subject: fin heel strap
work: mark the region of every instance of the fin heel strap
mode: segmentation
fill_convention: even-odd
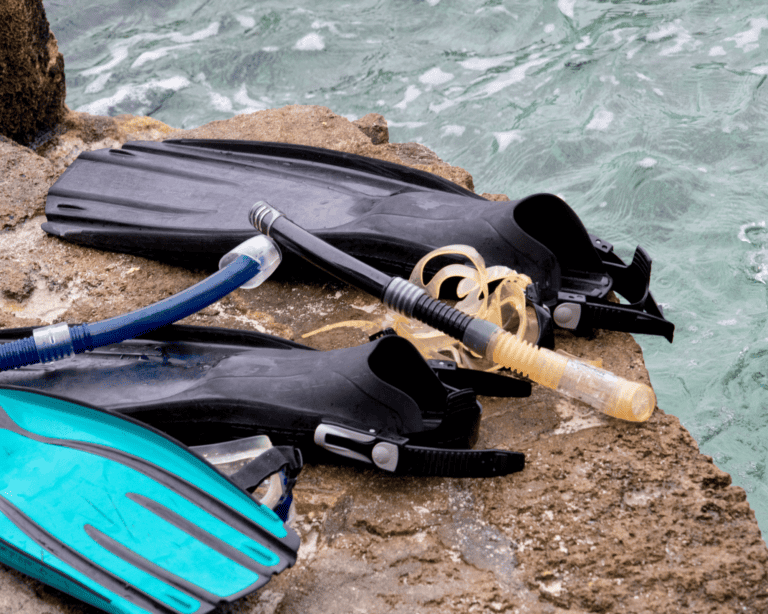
[[[276,446],[267,450],[228,478],[242,489],[250,492],[270,476],[282,471],[283,494],[278,503],[273,510],[282,521],[287,522],[293,498],[292,491],[303,464],[303,460],[300,449],[289,446]]]
[[[300,450],[291,446],[276,446],[267,450],[228,478],[243,490],[250,491],[254,489],[269,476],[285,469],[291,480],[290,486],[292,487],[303,465],[303,460]]]
[[[520,471],[525,467],[525,457],[523,453],[498,450],[447,450],[406,445],[401,448],[401,460],[396,473],[412,475],[452,477],[490,477],[501,476]]]
[[[661,335],[672,343],[675,328],[674,324],[663,317],[627,306],[616,304],[598,304],[587,302],[581,305],[582,314],[577,331],[599,328],[609,330],[632,333]]]

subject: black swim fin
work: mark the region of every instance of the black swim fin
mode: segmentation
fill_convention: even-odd
[[[629,266],[616,256],[611,245],[589,234],[573,210],[559,197],[542,193],[513,202],[491,202],[441,177],[396,164],[320,148],[277,143],[213,140],[171,140],[164,142],[129,142],[120,149],[83,152],[50,189],[46,205],[45,231],[80,244],[199,267],[213,266],[223,254],[256,233],[247,220],[252,203],[262,199],[324,240],[387,273],[408,277],[417,260],[433,249],[456,243],[474,246],[489,265],[505,265],[533,278],[529,300],[548,309],[556,325],[582,333],[597,328],[661,335],[672,341],[674,329],[649,292],[651,257],[639,246]],[[620,305],[607,300],[613,289],[628,302]],[[550,324],[539,309],[539,325],[543,332]]]
[[[407,339],[388,334],[362,346],[322,352],[286,340],[256,332],[174,325],[143,337],[78,355],[47,365],[36,365],[0,373],[0,384],[28,387],[125,414],[149,424],[193,446],[265,433],[275,443],[299,447],[306,458],[333,459],[329,452],[397,473],[465,477],[502,475],[523,469],[523,454],[498,450],[470,450],[477,440],[481,410],[475,394],[499,396],[529,396],[531,388],[527,382],[500,375],[462,369],[447,361],[426,362]],[[0,342],[30,335],[30,329],[13,329],[0,332]]]
[[[283,520],[178,442],[125,416],[27,389],[0,386],[0,562],[112,614],[206,614],[253,591],[296,561],[299,537]],[[243,469],[239,480],[248,480],[251,464]]]

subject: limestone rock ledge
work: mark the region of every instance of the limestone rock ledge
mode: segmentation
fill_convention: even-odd
[[[364,611],[370,613],[507,612],[512,613],[655,612],[768,612],[768,552],[744,493],[704,455],[678,419],[658,409],[646,424],[630,424],[607,418],[538,386],[529,399],[483,398],[484,415],[479,446],[525,451],[528,465],[523,472],[502,478],[476,480],[396,477],[352,466],[308,466],[302,474],[296,493],[302,547],[297,565],[271,581],[264,590],[221,612],[263,613]],[[300,143],[366,155],[421,168],[473,189],[470,173],[448,164],[420,144],[390,144],[385,119],[375,114],[353,123],[323,107],[292,106],[214,122],[191,131],[176,131],[152,119],[131,117],[106,118],[69,113],[58,136],[36,152],[0,139],[0,211],[4,226],[0,236],[0,326],[100,320],[154,302],[201,279],[205,275],[133,257],[82,248],[45,235],[40,226],[46,189],[81,150],[120,145],[127,140],[183,137],[255,139]],[[373,298],[320,276],[316,282],[269,281],[256,292],[239,291],[189,319],[189,323],[259,329],[292,338],[331,322],[377,315]],[[589,359],[601,358],[607,368],[627,378],[649,382],[640,349],[630,335],[601,331],[589,340],[560,332],[556,347]],[[12,570],[0,570],[0,611],[24,614],[96,612],[89,608]],[[365,341],[358,332],[338,331],[308,341],[323,350]]]

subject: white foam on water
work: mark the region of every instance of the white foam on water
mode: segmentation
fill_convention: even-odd
[[[148,62],[157,60],[165,56],[173,47],[166,47],[158,49],[151,51],[142,53],[133,63],[131,66],[131,69],[135,69]]]
[[[759,222],[754,222],[745,224],[741,226],[738,234],[738,238],[743,242],[752,243],[747,235],[747,230],[755,228],[766,228],[766,221],[761,221]]]
[[[457,100],[447,100],[441,103],[430,103],[429,108],[432,113],[438,114],[444,110],[452,107],[459,103]]]
[[[614,75],[609,75],[605,76],[601,76],[599,79],[602,83],[608,82],[612,84],[613,85],[619,85],[620,83]]]
[[[702,167],[698,167],[697,170],[703,173],[707,173],[708,172],[706,168]]]
[[[576,50],[582,50],[589,46],[591,43],[591,37],[588,35],[581,37],[581,42],[576,44],[575,47]]]
[[[607,205],[607,201],[602,201],[598,206],[601,208],[605,208]]]
[[[767,75],[768,73],[768,65],[764,65],[762,66],[758,66],[752,69],[751,70],[750,72],[754,74],[761,75]]]
[[[545,33],[552,33],[555,29],[555,24],[550,23],[545,25],[544,30]]]
[[[742,225],[739,230],[738,237],[741,241],[754,245],[768,242],[768,233],[759,231],[759,229],[766,229],[766,220],[748,223]],[[749,266],[757,272],[752,278],[760,283],[766,284],[768,277],[768,248],[763,246],[749,255]],[[750,230],[758,230],[756,233],[749,233]],[[755,235],[750,238],[750,234]]]
[[[426,84],[434,86],[446,83],[454,78],[453,74],[442,71],[439,67],[434,67],[423,74],[419,77],[419,81]]]
[[[663,91],[658,88],[653,88],[653,92],[655,93],[659,96],[663,97],[664,95]]]
[[[220,25],[219,22],[213,22],[206,28],[198,31],[189,35],[185,35],[178,33],[173,33],[168,37],[172,42],[179,43],[187,43],[196,42],[217,35],[219,30]]]
[[[255,27],[257,21],[253,17],[240,15],[235,15],[235,18],[243,28],[249,29]]]
[[[457,136],[459,137],[463,135],[466,129],[466,126],[454,125],[447,125],[442,128],[441,136]]]
[[[675,20],[677,22],[664,24],[660,26],[653,32],[652,32],[645,36],[646,40],[654,42],[676,34],[680,32],[679,20]]]
[[[111,49],[112,56],[111,60],[104,64],[85,70],[80,73],[83,76],[97,75],[103,72],[108,71],[117,66],[121,62],[128,57],[128,45],[120,45]]]
[[[331,21],[327,21],[315,20],[311,25],[312,29],[318,30],[321,29],[326,29],[330,31],[333,35],[338,36],[342,38],[356,38],[357,35],[353,33],[342,33],[338,28],[336,23]]]
[[[726,52],[722,46],[713,46],[709,51],[708,55],[711,57],[723,56],[726,55]]]
[[[493,95],[507,87],[521,81],[525,78],[527,70],[533,67],[546,63],[547,58],[539,58],[541,59],[532,60],[516,67],[507,73],[498,77],[498,78],[487,84],[482,88],[481,92],[486,95]]]
[[[262,47],[261,51],[272,53],[279,51],[280,48],[276,46],[265,46],[267,47]]]
[[[718,325],[725,326],[733,326],[737,324],[738,323],[736,319],[728,319],[726,320],[721,320],[717,322]]]
[[[614,44],[617,45],[622,42],[623,38],[622,37],[622,30],[618,29],[619,30],[611,30],[610,33],[612,35]],[[633,41],[636,37],[635,35],[631,35],[627,41],[628,44]]]
[[[658,162],[657,160],[651,157],[647,157],[637,162],[637,165],[642,167],[645,168],[651,168],[657,164]]]
[[[191,43],[177,45],[159,48],[154,50],[142,53],[134,62],[131,67],[131,69],[135,69],[148,62],[154,61],[166,56],[169,52],[180,49],[184,49],[190,47]]]
[[[110,97],[104,98],[82,106],[76,110],[94,115],[109,115],[111,108],[127,100],[135,100],[144,103],[148,101],[147,94],[157,90],[167,90],[178,91],[190,85],[190,81],[186,78],[181,76],[176,76],[161,80],[154,80],[141,85],[122,86]]]
[[[227,97],[219,93],[214,91],[210,91],[209,95],[211,102],[211,104],[216,110],[229,113],[233,111],[233,105],[231,100]]]
[[[521,134],[519,130],[511,130],[513,131],[499,132],[492,133],[499,145],[499,152],[505,151],[509,146],[511,144],[515,142],[521,142],[526,139]]]
[[[752,278],[761,283],[766,284],[766,280],[768,279],[768,249],[763,248],[751,255],[749,260],[750,264],[753,268],[757,269],[757,273]]]
[[[637,72],[636,71],[636,75],[640,80],[647,81],[652,81],[652,79],[641,73]]]
[[[402,101],[394,106],[394,108],[401,109],[405,109],[408,105],[411,102],[418,98],[423,92],[417,87],[413,85],[409,85],[407,88]]]
[[[503,13],[511,17],[516,20],[519,20],[519,16],[510,12],[506,7],[500,6],[496,6],[494,7],[482,7],[475,10],[475,14],[480,14],[486,12],[499,13]]]
[[[436,6],[438,3],[439,5],[440,0],[427,0],[427,4],[431,6]]]
[[[97,93],[103,90],[106,84],[113,74],[113,72],[105,72],[101,74],[91,83],[84,89],[85,93]]]
[[[320,51],[324,49],[325,45],[323,37],[314,32],[308,34],[296,42],[293,49],[304,51]]]
[[[688,32],[680,23],[680,19],[674,21],[676,22],[661,25],[657,30],[646,35],[646,40],[651,42],[660,41],[670,36],[676,36],[674,45],[666,47],[660,51],[659,55],[665,56],[674,54],[682,51],[686,44],[692,41],[693,37]]]
[[[575,0],[558,0],[558,9],[566,16],[573,19],[574,13]]]
[[[585,130],[593,130],[604,131],[608,129],[614,118],[614,114],[611,112],[601,108],[595,112],[593,117],[586,127]]]
[[[147,62],[152,61],[164,56],[172,49],[187,47],[192,43],[217,35],[221,24],[217,22],[213,22],[207,27],[189,35],[175,33],[168,35],[146,34],[138,34],[122,42],[111,50],[112,56],[111,60],[104,64],[85,70],[79,74],[85,76],[96,75],[110,70],[128,58],[129,49],[136,43],[147,41],[156,41],[166,39],[178,44],[176,46],[166,47],[142,53],[133,63],[131,68],[136,68]],[[90,90],[90,94],[100,90]]]
[[[234,96],[234,101],[243,108],[241,112],[252,112],[269,108],[269,102],[264,100],[264,102],[255,100],[249,97],[246,85],[243,83]]]
[[[477,71],[486,71],[506,63],[514,59],[515,55],[507,55],[502,57],[492,58],[471,58],[458,63],[459,65],[465,69]]]
[[[732,37],[724,39],[726,41],[733,41],[737,47],[742,49],[745,53],[754,49],[760,45],[757,42],[760,36],[762,29],[768,28],[768,19],[762,18],[753,18],[749,20],[750,29],[746,31],[738,33]]]

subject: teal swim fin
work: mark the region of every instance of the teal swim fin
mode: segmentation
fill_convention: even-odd
[[[296,560],[299,536],[275,514],[180,443],[134,420],[81,404],[26,390],[2,386],[0,400],[0,562],[112,614],[203,614],[256,590]]]

